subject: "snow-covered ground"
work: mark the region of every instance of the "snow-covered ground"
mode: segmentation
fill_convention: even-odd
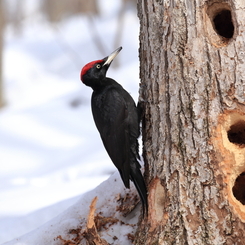
[[[15,35],[12,28],[8,26],[5,33],[4,66],[4,79],[6,106],[0,112],[0,244],[13,239],[38,227],[59,214],[64,217],[71,209],[60,214],[70,206],[74,204],[74,210],[78,210],[77,202],[82,194],[96,187],[116,171],[104,149],[92,118],[90,104],[91,89],[83,85],[80,81],[80,69],[87,63],[95,59],[103,58],[117,48],[113,45],[118,22],[117,16],[118,4],[112,4],[119,1],[108,0],[101,4],[102,16],[93,18],[99,35],[108,52],[102,56],[93,40],[98,37],[92,36],[88,19],[85,15],[67,19],[57,25],[53,26],[46,22],[40,14],[31,14],[22,23],[23,33],[19,36]],[[111,67],[108,74],[122,84],[137,101],[139,80],[138,45],[138,22],[136,11],[129,8],[124,17],[124,27],[122,31],[122,39],[119,46],[124,48],[116,58],[119,64],[117,68]],[[107,196],[111,190],[111,186],[105,185]],[[124,191],[122,182],[120,182],[119,189]],[[88,194],[90,202],[93,195]],[[27,11],[33,11],[34,5]],[[86,214],[80,211],[79,215]],[[55,218],[58,223],[59,218]]]

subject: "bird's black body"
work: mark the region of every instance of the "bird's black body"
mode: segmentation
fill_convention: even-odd
[[[112,161],[118,170],[126,188],[130,188],[130,184],[129,180],[133,181],[140,196],[143,207],[143,214],[147,209],[147,192],[145,182],[140,169],[138,147],[138,138],[140,134],[138,115],[137,109],[133,99],[127,91],[123,89],[123,87],[114,80],[106,77],[106,73],[113,59],[122,48],[119,48],[109,56],[101,60],[95,61],[88,64],[84,67],[81,73],[81,79],[85,85],[92,87],[93,91],[91,103],[92,103],[92,110],[94,121],[102,139],[104,145]]]

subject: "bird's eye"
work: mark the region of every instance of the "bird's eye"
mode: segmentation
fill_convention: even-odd
[[[100,63],[99,65],[98,63],[96,66],[97,69],[100,69],[101,67]]]

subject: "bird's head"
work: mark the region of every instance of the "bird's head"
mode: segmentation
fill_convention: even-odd
[[[106,73],[112,62],[119,52],[121,51],[122,47],[120,47],[117,49],[108,56],[103,59],[99,60],[93,61],[87,64],[82,68],[80,76],[81,81],[86,85],[92,87],[93,89],[97,87],[100,87],[103,80],[106,76]]]

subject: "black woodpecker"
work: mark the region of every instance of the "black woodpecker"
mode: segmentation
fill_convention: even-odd
[[[139,163],[139,150],[138,139],[140,132],[137,109],[134,101],[130,95],[121,85],[111,78],[106,77],[107,70],[115,57],[121,51],[122,47],[120,47],[111,54],[103,59],[90,62],[83,67],[81,71],[81,81],[87,86],[91,87],[93,90],[91,101],[93,117],[97,128],[99,132],[105,148],[115,166],[117,167],[123,182],[126,188],[130,188],[130,179],[134,184],[139,194],[143,208],[143,215],[148,212],[147,192],[146,185],[140,169],[141,167]]]

